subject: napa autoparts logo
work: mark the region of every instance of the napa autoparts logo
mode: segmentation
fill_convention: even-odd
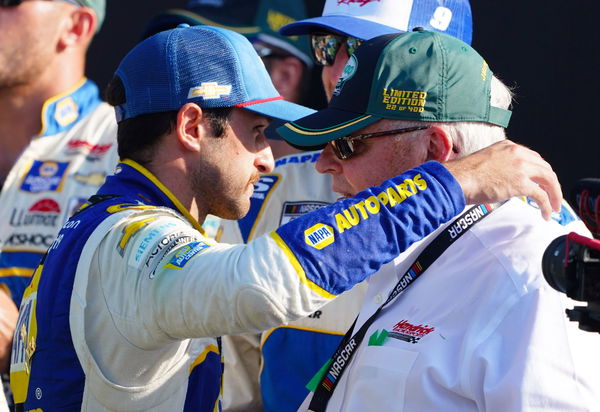
[[[407,178],[401,183],[390,186],[376,195],[360,200],[356,199],[355,203],[347,205],[349,207],[339,210],[333,217],[335,221],[335,229],[323,223],[319,223],[312,226],[304,231],[305,243],[317,249],[321,249],[335,242],[335,231],[341,236],[346,231],[361,224],[369,219],[369,216],[377,216],[383,208],[392,208],[402,203],[408,198],[412,196],[418,195],[428,189],[427,183],[420,173],[411,178]]]
[[[34,160],[27,172],[20,187],[21,190],[32,193],[37,193],[49,191],[61,191],[66,171],[70,163],[68,162],[42,161]]]
[[[320,250],[331,244],[335,241],[335,237],[334,232],[332,227],[321,223],[315,225],[304,231],[305,239],[306,244]]]
[[[183,268],[192,258],[205,249],[210,247],[210,245],[204,242],[193,242],[186,245],[181,248],[172,258],[164,267],[178,270]]]

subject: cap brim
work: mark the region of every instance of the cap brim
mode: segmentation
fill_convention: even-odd
[[[246,36],[256,35],[260,31],[260,27],[256,26],[228,26],[211,20],[191,11],[183,9],[170,9],[153,17],[147,25],[144,30],[142,37],[144,39],[159,32],[174,28],[183,23],[189,24],[190,26],[205,25],[224,28],[237,32]]]
[[[247,105],[239,105],[238,107],[273,118],[289,122],[315,113],[315,110],[306,107],[298,104],[283,100],[273,100],[265,102],[249,104]]]
[[[311,115],[298,120],[289,122],[280,127],[276,130],[283,139],[293,146],[298,148],[309,149],[316,149],[323,148],[329,141],[350,135],[354,131],[359,130],[381,119],[380,117],[368,114],[361,114],[333,108],[326,108]]]
[[[286,37],[277,36],[266,33],[258,33],[256,36],[249,38],[252,43],[261,42],[279,49],[297,58],[303,62],[307,67],[311,68],[313,65],[313,61],[310,56],[302,51],[297,47],[289,41],[285,41]]]
[[[363,40],[367,40],[381,35],[404,32],[399,29],[364,19],[356,17],[340,15],[327,15],[298,21],[284,26],[279,30],[280,34],[287,36],[308,34],[323,31],[333,31]]]
[[[264,133],[266,138],[271,140],[275,140],[282,141],[282,137],[278,134],[276,130],[280,127],[284,125],[286,122],[285,120],[277,119],[273,119],[270,123],[268,127],[264,129]]]

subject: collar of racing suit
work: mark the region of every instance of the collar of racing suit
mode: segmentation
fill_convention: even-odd
[[[77,82],[74,86],[61,93],[46,100],[43,105],[40,116],[41,116],[42,128],[36,137],[42,137],[55,135],[68,130],[76,124],[77,124],[79,119],[88,115],[102,102],[97,85],[92,81],[84,77]]]
[[[118,165],[116,169],[115,174],[107,177],[105,182],[97,192],[98,195],[113,195],[126,196],[130,198],[134,196],[139,200],[140,204],[166,207],[179,212],[192,226],[204,235],[204,231],[198,222],[181,203],[170,190],[166,187],[148,170],[138,163],[130,159],[124,159]]]

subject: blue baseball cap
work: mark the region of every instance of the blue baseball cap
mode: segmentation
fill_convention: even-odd
[[[186,103],[193,102],[203,108],[240,107],[273,118],[290,121],[311,114],[314,110],[283,100],[273,85],[265,66],[249,41],[242,35],[226,29],[209,26],[183,26],[159,33],[144,40],[131,50],[121,62],[115,73],[121,80],[125,88],[126,102],[116,107],[117,122],[144,114],[155,113],[177,110]]]
[[[333,31],[348,36],[366,40],[382,35],[410,31],[416,27],[422,27],[427,30],[440,32],[450,35],[470,44],[472,39],[472,15],[469,0],[327,0],[323,10],[322,16],[303,20],[286,25],[280,29],[280,33],[287,36],[327,31]]]

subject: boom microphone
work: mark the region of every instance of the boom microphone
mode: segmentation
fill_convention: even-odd
[[[578,210],[578,213],[584,223],[596,238],[600,238],[600,178],[585,178],[577,181],[571,193],[571,200]]]

